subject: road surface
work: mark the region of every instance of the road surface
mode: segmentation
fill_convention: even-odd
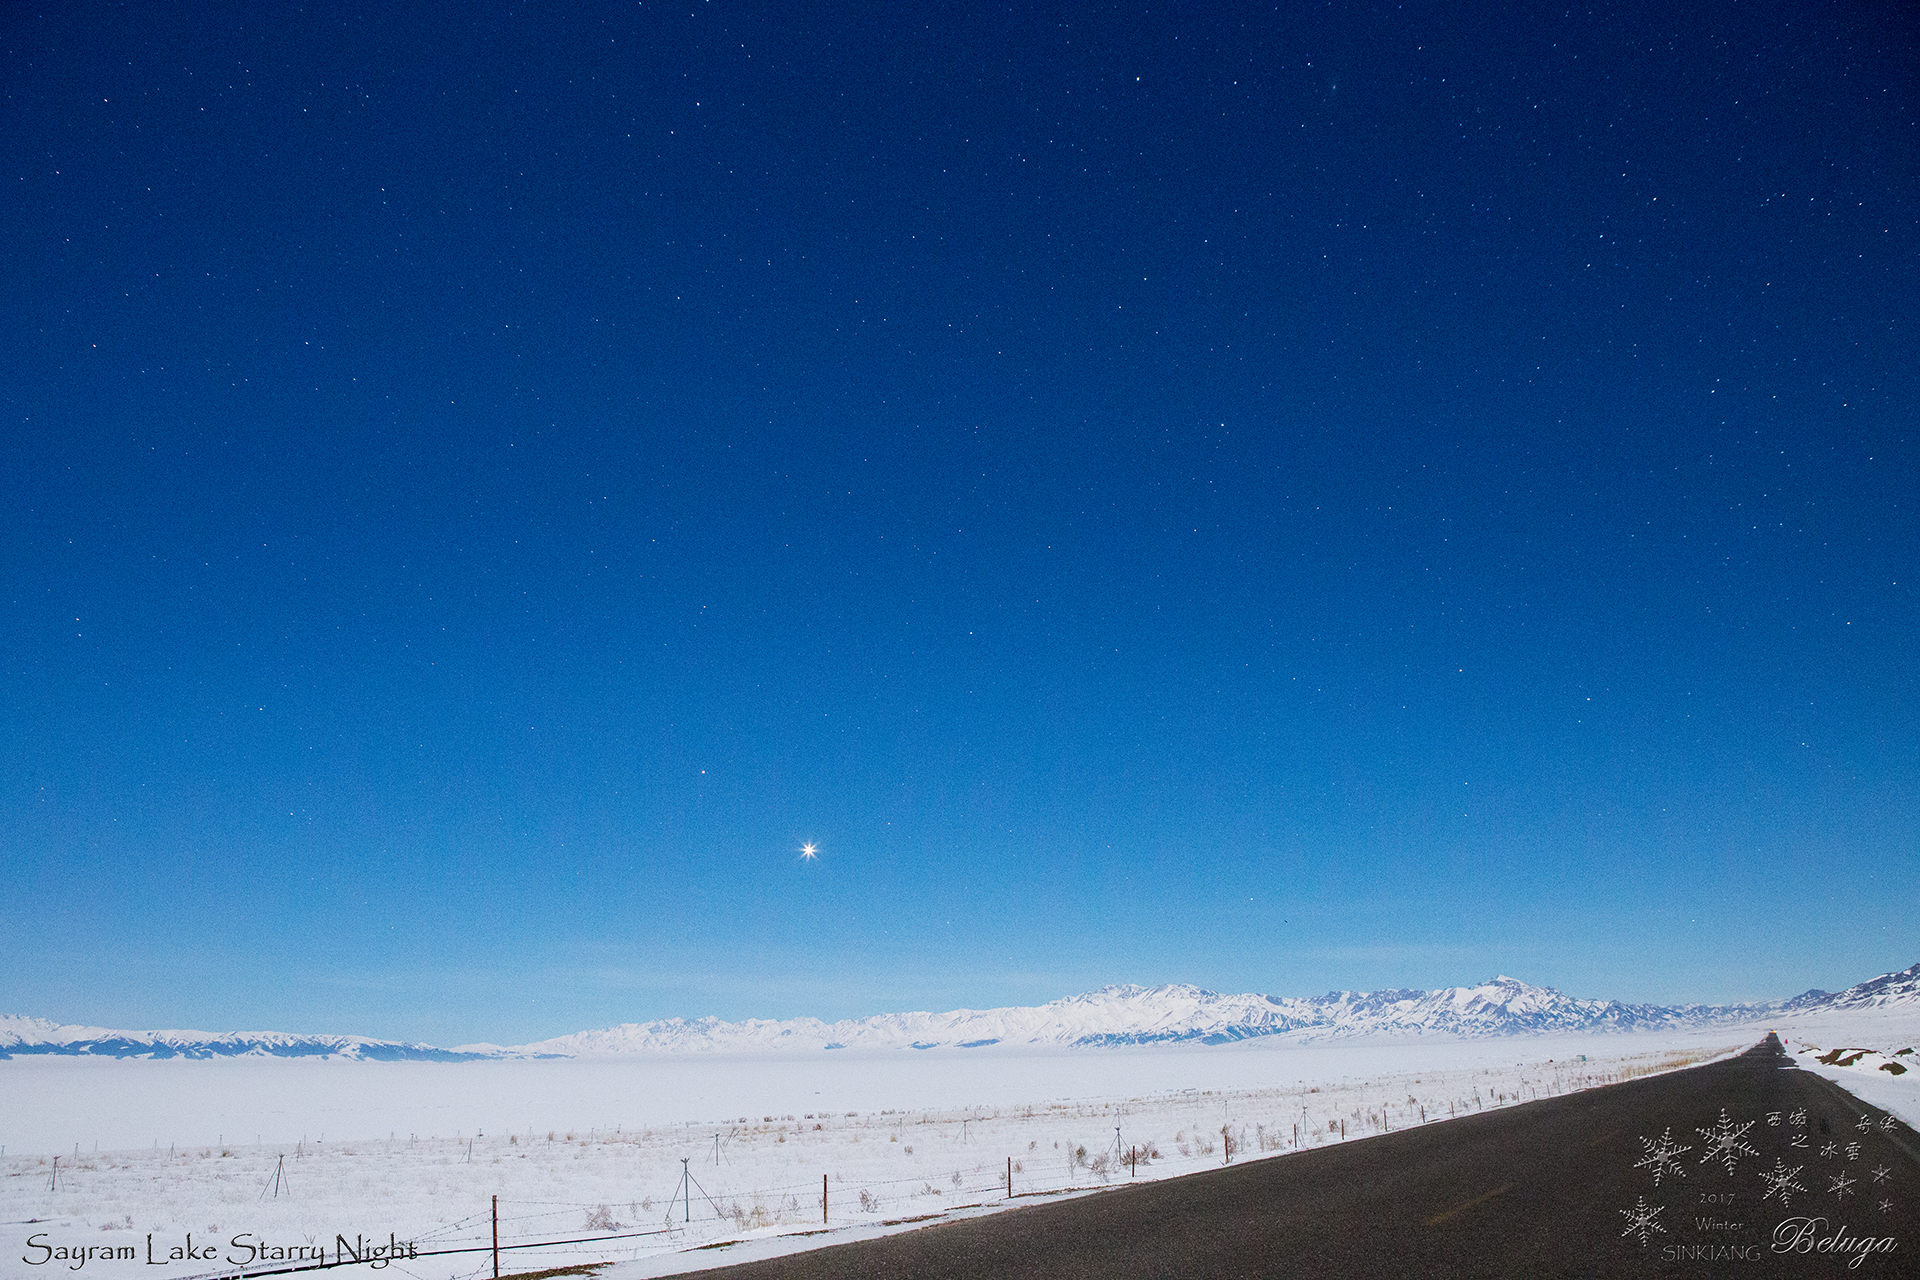
[[[1920,1143],[1910,1129],[1817,1076],[1797,1070],[1771,1035],[1744,1055],[1710,1065],[1320,1149],[864,1241],[695,1273],[716,1280],[873,1280],[918,1277],[958,1280],[1141,1280],[1246,1277],[1358,1280],[1365,1277],[1499,1277],[1920,1276]]]

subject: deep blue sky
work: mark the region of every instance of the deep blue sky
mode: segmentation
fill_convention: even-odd
[[[1696,6],[751,4],[8,6],[0,218],[0,657],[1,1010],[124,1026],[268,1027],[501,1043],[658,1015],[793,1016],[1036,1002],[1116,980],[1289,993],[1478,981],[1500,970],[1587,996],[1711,1001],[1840,986],[1920,959],[1920,564],[1919,36],[1912,7],[1763,2]]]

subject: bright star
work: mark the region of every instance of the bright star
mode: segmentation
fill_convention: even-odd
[[[807,842],[802,845],[800,851],[802,861],[816,860],[817,854],[817,845],[812,842]]]

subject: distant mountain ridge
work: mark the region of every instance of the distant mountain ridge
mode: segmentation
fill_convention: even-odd
[[[458,1061],[491,1055],[347,1035],[309,1035],[272,1032],[211,1033],[191,1030],[128,1031],[56,1024],[41,1018],[0,1015],[0,1058],[34,1054],[48,1055],[132,1058],[315,1057],[384,1061]]]
[[[1178,1043],[1219,1044],[1276,1034],[1311,1040],[1378,1035],[1443,1035],[1473,1038],[1525,1034],[1679,1029],[1751,1023],[1782,1014],[1920,1005],[1920,963],[1833,994],[1815,989],[1788,1000],[1749,1004],[1660,1006],[1577,998],[1502,975],[1473,987],[1333,993],[1308,998],[1219,993],[1184,984],[1149,987],[1117,985],[1031,1007],[886,1014],[829,1023],[817,1019],[769,1020],[671,1019],[586,1031],[522,1046],[469,1045],[453,1049],[354,1036],[116,1030],[58,1025],[43,1019],[0,1016],[0,1056],[49,1055],[127,1058],[310,1057],[384,1061],[454,1061],[709,1053],[815,1052],[855,1049],[929,1050],[1027,1046],[1082,1048]]]
[[[1784,1004],[1668,1007],[1579,999],[1501,975],[1477,987],[1337,993],[1308,998],[1219,993],[1183,984],[1154,987],[1112,986],[1032,1007],[882,1015],[832,1023],[806,1018],[780,1022],[671,1019],[584,1032],[524,1046],[524,1050],[569,1057],[698,1052],[738,1052],[872,1048],[981,1048],[996,1044],[1090,1047],[1189,1042],[1213,1044],[1283,1034],[1309,1039],[1388,1034],[1443,1034],[1470,1036],[1579,1031],[1631,1030],[1719,1024],[1761,1017]]]

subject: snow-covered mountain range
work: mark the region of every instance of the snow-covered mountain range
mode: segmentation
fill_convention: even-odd
[[[1659,1006],[1577,998],[1502,976],[1473,987],[1333,993],[1310,998],[1218,993],[1187,985],[1113,986],[1031,1007],[889,1014],[830,1023],[808,1018],[781,1021],[663,1020],[588,1031],[512,1048],[481,1044],[449,1049],[353,1036],[115,1030],[59,1025],[37,1018],[0,1016],[0,1057],[41,1054],[144,1058],[254,1056],[451,1061],[484,1059],[896,1049],[984,1049],[996,1046],[1096,1047],[1185,1042],[1213,1044],[1280,1034],[1303,1040],[1381,1035],[1442,1035],[1456,1037],[1688,1028],[1759,1022],[1780,1015],[1920,1005],[1920,963],[1905,971],[1883,975],[1837,993],[1813,990],[1788,1000],[1754,1004]]]
[[[207,1058],[241,1056],[318,1057],[388,1061],[410,1060],[433,1061],[462,1060],[483,1055],[349,1035],[315,1035],[274,1032],[213,1033],[191,1030],[131,1031],[57,1024],[42,1018],[0,1015],[0,1059],[23,1054],[42,1054],[128,1058]]]

